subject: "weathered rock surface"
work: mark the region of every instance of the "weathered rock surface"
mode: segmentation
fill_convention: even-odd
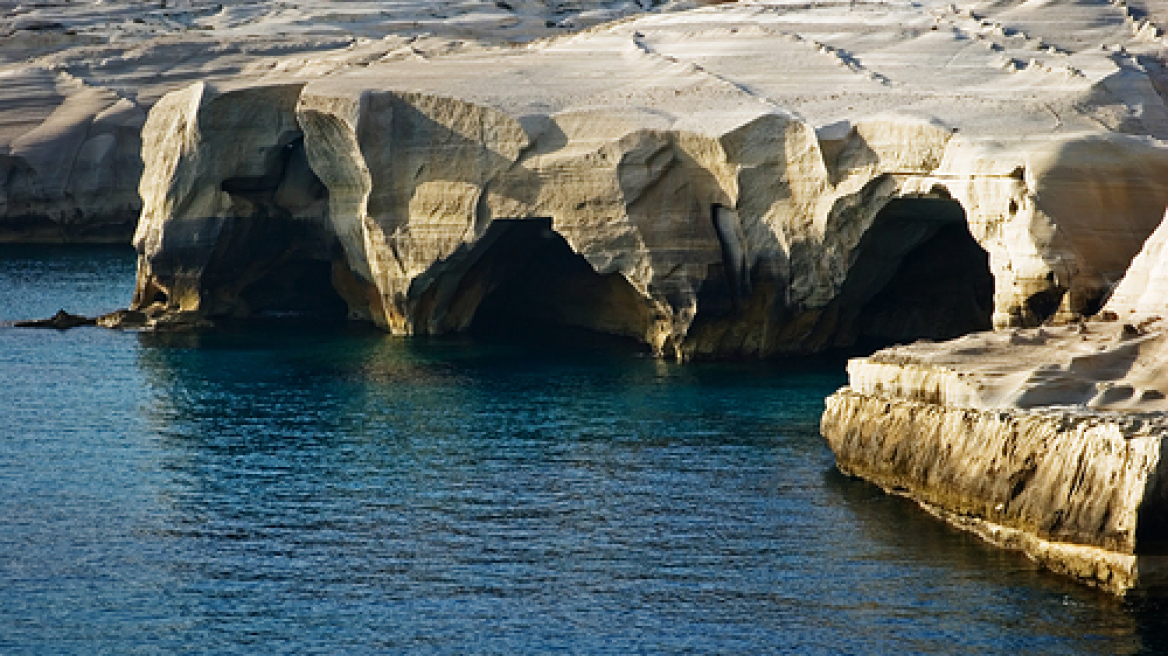
[[[136,238],[142,264],[135,308],[153,305],[209,318],[339,307],[403,335],[472,329],[480,307],[536,308],[528,319],[553,320],[632,337],[663,353],[684,357],[781,354],[920,337],[947,338],[991,327],[1027,326],[1094,313],[1157,223],[1168,200],[1168,108],[1165,103],[1164,45],[1155,26],[1121,6],[1016,2],[981,5],[856,3],[732,3],[637,18],[519,47],[475,49],[328,69],[323,77],[271,74],[262,82],[198,83],[157,102],[144,129],[143,213]],[[531,231],[490,227],[496,220],[548,218],[554,248],[522,243]],[[317,308],[288,307],[291,289],[317,290]],[[561,271],[540,286],[523,282],[551,270]]]
[[[830,398],[822,427],[843,469],[910,496],[948,520],[1117,593],[1156,578],[1164,548],[1166,485],[1160,458],[1165,408],[1162,243],[1168,235],[1152,235],[1168,202],[1168,122],[1165,13],[1153,3],[1003,0],[991,2],[703,2],[612,22],[650,9],[650,4],[515,2],[191,4],[145,15],[108,2],[98,15],[122,12],[123,44],[103,39],[96,20],[62,7],[22,9],[8,21],[0,97],[3,212],[12,235],[57,231],[69,237],[119,222],[133,203],[127,181],[140,181],[139,281],[131,311],[102,318],[103,325],[182,327],[228,318],[296,315],[363,318],[397,334],[433,334],[549,323],[632,337],[659,353],[682,358],[812,352],[864,343],[963,338],[891,349],[851,364],[852,385]],[[1147,240],[1148,244],[1104,312],[1090,322]]]
[[[490,43],[527,42],[654,9],[653,1],[581,0],[570,2],[467,0],[428,0],[401,2],[296,1],[272,3],[237,0],[181,0],[148,4],[126,0],[85,0],[26,3],[0,0],[0,242],[129,241],[142,206],[136,190],[143,167],[140,132],[148,110],[161,95],[196,81],[210,82],[308,79],[386,59],[421,59],[450,50],[471,49]]]
[[[986,410],[862,394],[846,388],[829,397],[821,427],[835,453],[840,471],[870,480],[889,491],[910,497],[936,515],[997,545],[1022,551],[1049,569],[1121,594],[1136,586],[1164,585],[1168,562],[1165,519],[1168,508],[1168,465],[1161,457],[1168,434],[1168,423],[1162,414],[1139,417],[1104,415],[1071,409],[1024,410],[1012,409]]]
[[[1021,550],[1048,567],[1122,594],[1134,586],[1163,586],[1168,552],[1168,463],[1162,456],[1168,436],[1168,323],[1162,319],[1168,275],[1159,259],[1168,230],[1166,221],[1149,240],[1097,319],[1067,325],[972,334],[943,343],[922,342],[887,349],[849,363],[849,385],[829,398],[821,426],[842,470],[914,499],[933,512],[1000,545]]]

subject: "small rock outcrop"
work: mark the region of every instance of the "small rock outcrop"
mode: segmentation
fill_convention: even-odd
[[[12,325],[18,328],[46,328],[64,330],[82,326],[91,326],[97,323],[95,319],[80,315],[76,315],[69,313],[62,309],[50,318],[37,320],[16,321]]]

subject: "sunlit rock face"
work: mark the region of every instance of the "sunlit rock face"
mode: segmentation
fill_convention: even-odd
[[[582,0],[549,3],[542,0],[417,0],[408,2],[290,1],[275,3],[234,0],[183,0],[149,3],[126,0],[50,0],[32,3],[0,2],[0,242],[128,242],[143,204],[136,191],[143,166],[141,130],[147,113],[160,96],[195,82],[226,84],[298,81],[387,60],[421,58],[502,43],[525,43],[649,11],[670,11],[679,3]]]
[[[1163,457],[1168,431],[1168,327],[1164,291],[1168,285],[1161,255],[1168,232],[1168,221],[1153,233],[1098,316],[1058,326],[976,333],[946,342],[922,342],[886,349],[849,363],[849,385],[829,398],[821,426],[842,470],[914,499],[932,512],[997,544],[1022,551],[1052,569],[1118,593],[1165,584],[1168,541],[1168,462]]]
[[[136,223],[140,206],[136,191],[141,168],[139,132],[147,114],[136,102],[105,89],[89,87],[80,81],[48,70],[0,70],[0,242],[124,242]]]
[[[474,18],[504,30],[527,24],[526,38],[496,38],[505,48],[415,34],[319,46],[241,65],[212,53],[185,87],[157,91],[143,129],[138,287],[130,314],[150,327],[291,314],[374,322],[395,335],[582,328],[632,339],[664,357],[760,357],[919,340],[850,364],[851,385],[829,399],[822,427],[842,469],[908,496],[950,522],[1115,593],[1157,578],[1167,525],[1168,484],[1160,465],[1168,380],[1162,375],[1164,287],[1157,232],[1168,199],[1165,14],[1150,2],[578,4],[579,17],[602,4],[621,15],[648,14],[554,38],[522,21],[491,13],[520,11],[525,17],[551,6],[497,2]]]
[[[249,317],[274,313],[344,313],[344,304],[330,279],[336,240],[327,224],[328,191],[308,165],[303,136],[293,114],[301,86],[297,84],[255,88],[209,96],[203,84],[198,84],[163,99],[152,113],[143,133],[145,151],[157,153],[142,179],[143,217],[134,241],[144,254],[134,308],[204,317]],[[214,151],[204,145],[216,143]]]
[[[846,388],[829,398],[821,427],[835,453],[840,471],[870,480],[891,492],[909,497],[934,514],[1001,547],[1019,550],[1049,569],[1114,593],[1125,594],[1134,588],[1164,586],[1168,563],[1166,511],[1168,467],[1162,458],[1167,427],[1162,414],[1150,416],[1116,416],[1066,408],[981,410],[915,400],[868,395]]]
[[[322,278],[313,288],[333,289],[348,313],[400,334],[439,334],[473,329],[479,305],[524,307],[523,298],[555,296],[558,308],[528,316],[631,337],[657,352],[676,357],[765,356],[925,338],[944,339],[991,327],[1030,326],[1094,314],[1157,223],[1168,198],[1168,112],[1157,89],[1164,87],[1163,46],[1153,26],[1123,7],[1017,2],[983,10],[948,4],[736,4],[654,14],[520,47],[466,49],[333,67],[314,79],[272,73],[263,80],[199,85],[171,93],[154,107],[144,133],[143,213],[136,240],[142,259],[137,306],[204,316],[247,316],[264,303],[240,290],[245,280],[265,279],[286,238]],[[591,271],[539,294],[511,278],[556,278],[569,260]],[[529,229],[491,228],[496,220],[540,220],[553,256]],[[284,184],[285,171],[300,171],[307,183]],[[279,201],[278,189],[296,189],[303,199]]]

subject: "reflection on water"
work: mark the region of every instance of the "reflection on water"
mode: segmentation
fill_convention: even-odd
[[[327,336],[297,334],[145,337],[141,363],[159,394],[150,416],[156,432],[173,434],[174,471],[187,483],[168,536],[206,547],[185,566],[237,591],[251,612],[255,593],[286,599],[326,589],[325,599],[375,606],[392,639],[385,647],[459,649],[472,634],[494,645],[622,651],[642,649],[748,650],[777,645],[800,649],[882,650],[898,644],[918,651],[950,651],[955,643],[980,650],[1135,651],[1137,625],[1115,600],[1040,572],[1025,559],[989,548],[925,515],[912,505],[836,473],[815,429],[822,397],[841,382],[839,370],[751,365],[678,365],[623,355],[531,351],[526,345],[401,340],[374,335]],[[234,618],[218,609],[217,632],[252,631],[253,618]],[[300,618],[296,606],[269,610]]]
[[[1040,571],[1024,558],[994,549],[933,519],[910,503],[838,474],[816,427],[823,397],[843,381],[840,363],[678,365],[595,345],[395,339],[374,332],[299,327],[211,335],[151,335],[83,329],[69,333],[0,329],[0,367],[10,381],[0,391],[0,507],[6,528],[0,532],[0,653],[113,652],[572,652],[601,653],[937,652],[1138,653],[1164,648],[1165,617],[1161,598],[1116,599]]]

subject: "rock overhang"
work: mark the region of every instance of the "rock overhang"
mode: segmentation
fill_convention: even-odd
[[[675,341],[698,312],[694,299],[709,266],[720,266],[718,235],[707,225],[714,205],[735,211],[751,270],[760,266],[782,280],[782,305],[813,309],[827,305],[842,283],[859,239],[886,202],[899,197],[946,197],[965,208],[973,237],[989,252],[997,287],[996,325],[1018,325],[1044,320],[1055,309],[1068,317],[1091,308],[1151,227],[1147,210],[1168,197],[1154,172],[1165,168],[1164,151],[1146,137],[1127,137],[1099,128],[1075,132],[1034,122],[1034,113],[1050,118],[1049,102],[1026,102],[1007,115],[977,102],[998,99],[1000,70],[966,73],[965,86],[951,84],[945,93],[978,103],[951,103],[943,113],[922,111],[920,88],[862,74],[856,55],[804,42],[777,28],[783,20],[747,29],[748,37],[794,47],[803,59],[830,58],[836,76],[861,77],[872,113],[823,125],[783,105],[800,103],[782,84],[769,89],[735,80],[759,67],[726,54],[725,39],[761,15],[751,9],[638,19],[614,28],[517,48],[459,53],[420,62],[387,62],[305,83],[294,108],[310,163],[331,191],[329,219],[345,247],[349,268],[381,290],[381,310],[400,315],[410,279],[481,231],[490,217],[553,216],[562,235],[602,274],[618,272],[646,296],[657,296]],[[1076,197],[1109,184],[1106,203],[1125,195],[1132,242],[1094,253],[1087,247],[1095,228],[1075,213],[1086,204]],[[688,225],[689,252],[672,263],[652,260],[670,223]],[[1033,86],[1030,96],[1075,97],[1094,83],[1075,76]],[[1138,191],[1114,180],[1124,166],[1152,172]],[[1036,315],[1027,302],[1043,295],[1055,297],[1054,307]],[[394,316],[383,324],[410,333],[408,317]],[[881,27],[868,29],[866,40],[889,42]],[[688,210],[663,204],[661,185]],[[681,42],[691,47],[668,53],[654,48]],[[978,132],[989,115],[996,123],[995,132]],[[383,247],[397,254],[389,261],[373,252]],[[349,164],[325,161],[340,152]],[[1085,174],[1093,184],[1075,185]],[[728,23],[713,28],[701,21]]]

